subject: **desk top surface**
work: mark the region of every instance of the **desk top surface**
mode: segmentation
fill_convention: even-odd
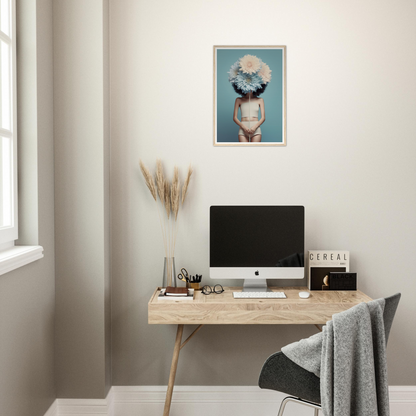
[[[332,319],[332,315],[348,309],[362,302],[373,300],[361,291],[310,291],[305,287],[286,287],[282,288],[272,287],[272,291],[282,291],[286,293],[287,299],[234,299],[232,291],[241,291],[242,287],[224,287],[224,293],[218,294],[203,295],[200,291],[195,291],[194,301],[175,300],[161,301],[156,298],[161,288],[155,290],[148,304],[148,324],[296,324],[323,324]],[[302,299],[298,296],[300,291],[309,291],[312,295],[307,299]]]

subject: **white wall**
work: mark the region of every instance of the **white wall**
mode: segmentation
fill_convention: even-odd
[[[416,204],[416,77],[415,29],[416,3],[407,0],[391,1],[290,1],[192,0],[147,2],[131,0],[117,0],[110,3],[111,63],[112,214],[113,385],[167,384],[175,328],[147,325],[147,302],[154,288],[161,283],[164,256],[157,214],[139,171],[139,157],[151,168],[159,156],[170,172],[177,163],[183,176],[189,162],[196,168],[180,227],[176,252],[177,266],[202,274],[208,283],[207,215],[210,204],[303,204],[306,208],[306,249],[345,249],[351,252],[351,270],[358,272],[359,288],[374,298],[401,291],[403,295],[389,344],[389,384],[416,385],[416,335],[411,318],[416,316],[414,263],[416,225],[414,208]],[[287,45],[287,83],[288,145],[283,148],[217,148],[212,145],[213,45],[251,45]],[[177,377],[178,384],[237,385],[254,385],[264,359],[285,344],[314,333],[314,329],[307,327],[205,327],[184,352]],[[245,371],[235,368],[241,361],[248,365]]]

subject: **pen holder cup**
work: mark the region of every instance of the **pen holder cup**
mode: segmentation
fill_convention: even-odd
[[[200,290],[200,283],[193,283],[187,282],[186,286],[189,288],[195,289],[196,290]]]

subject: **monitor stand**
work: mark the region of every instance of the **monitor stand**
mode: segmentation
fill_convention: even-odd
[[[243,290],[241,291],[246,292],[266,292],[270,291],[267,286],[267,280],[265,279],[244,279]]]

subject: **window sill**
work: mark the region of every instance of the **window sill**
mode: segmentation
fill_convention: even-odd
[[[44,257],[43,252],[43,246],[15,246],[0,252],[0,275],[4,274],[35,261]]]

